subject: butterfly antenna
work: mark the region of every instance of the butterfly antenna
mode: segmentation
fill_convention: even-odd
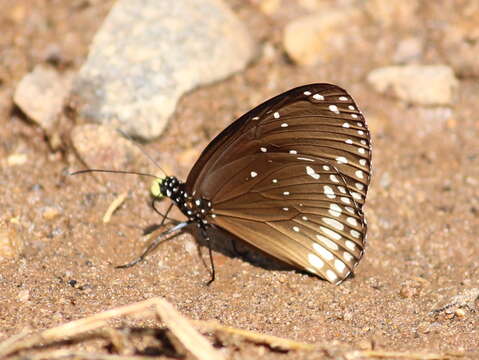
[[[154,175],[147,173],[132,171],[113,170],[101,169],[86,169],[77,171],[68,174],[71,175],[76,175],[86,173],[95,172],[110,173],[125,174],[129,174],[142,176],[146,176],[156,178],[158,177]]]
[[[162,171],[165,176],[168,176],[167,172],[153,159],[153,157],[148,154],[144,149],[144,148],[134,141],[132,137],[120,129],[116,129],[118,133],[119,133],[124,137],[131,141],[150,161],[158,168]]]

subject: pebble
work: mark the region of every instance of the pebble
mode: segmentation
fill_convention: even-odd
[[[60,210],[54,207],[45,207],[42,213],[42,217],[46,220],[52,220],[56,218],[60,215]]]
[[[24,246],[23,240],[16,228],[13,221],[11,224],[7,223],[0,223],[0,259],[17,259],[20,255],[23,250]]]
[[[406,65],[402,66],[390,66],[376,69],[370,72],[367,78],[370,85],[377,91],[381,93],[390,95],[413,104],[426,105],[450,105],[453,100],[454,93],[458,85],[458,81],[450,67],[443,65]]]
[[[332,6],[319,12],[301,17],[290,22],[285,28],[282,42],[288,56],[296,63],[302,65],[313,65],[317,63],[326,63],[349,52],[355,43],[361,43],[356,40],[359,33],[357,28],[362,22],[362,13],[357,9],[349,7],[338,7]]]
[[[12,154],[7,157],[7,165],[10,166],[18,166],[22,165],[26,163],[28,159],[28,157],[26,154],[20,153],[14,153],[16,154]]]
[[[71,140],[77,154],[87,168],[94,169],[101,169],[131,171],[137,171],[149,173],[153,173],[154,169],[148,158],[130,140],[125,138],[115,130],[107,126],[92,124],[76,125],[71,134]],[[137,183],[139,177],[131,175],[106,174],[92,173],[96,176],[111,181],[113,191],[123,192],[128,190]]]
[[[464,318],[466,314],[465,310],[461,308],[459,308],[455,310],[455,316],[457,316],[459,318]]]
[[[393,58],[395,63],[402,64],[409,63],[417,61],[421,58],[423,50],[423,43],[421,39],[417,37],[408,37],[403,39],[399,42],[397,47]]]
[[[30,293],[28,289],[26,289],[24,290],[19,291],[17,298],[20,302],[24,302],[28,301],[30,297]]]
[[[52,131],[57,123],[58,118],[63,109],[64,102],[70,91],[72,80],[71,74],[60,74],[54,68],[43,65],[36,65],[32,72],[24,76],[16,87],[13,99],[16,105],[33,121],[48,132]]]
[[[479,77],[479,63],[478,59],[479,49],[479,29],[477,24],[479,23],[479,3],[474,1],[471,1],[457,4],[457,14],[446,14],[447,21],[441,21],[441,26],[437,27],[437,43],[441,55],[450,66],[462,77]]]
[[[245,26],[222,0],[192,0],[170,1],[144,0],[118,0],[95,37],[86,62],[81,69],[75,81],[73,92],[78,104],[80,116],[102,123],[118,127],[132,136],[150,140],[159,136],[165,127],[168,119],[175,109],[178,99],[185,93],[198,86],[223,79],[243,69],[254,55],[255,46]]]
[[[393,27],[397,33],[398,28],[410,29],[412,24],[416,23],[418,18],[418,14],[420,14],[420,8],[421,4],[420,0],[396,1],[373,0],[369,0],[364,3],[366,13],[373,21],[375,23],[384,28]]]

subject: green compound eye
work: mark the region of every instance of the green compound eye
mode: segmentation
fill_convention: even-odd
[[[150,190],[151,194],[156,198],[160,198],[164,197],[164,194],[161,193],[161,184],[163,183],[164,179],[165,178],[155,178],[157,179],[153,180]]]

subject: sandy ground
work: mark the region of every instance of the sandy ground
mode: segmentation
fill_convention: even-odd
[[[161,139],[144,147],[160,163],[184,179],[197,156],[210,139],[232,120],[263,100],[295,85],[318,81],[339,83],[350,91],[365,114],[373,136],[374,175],[365,210],[369,225],[367,252],[354,277],[337,286],[291,270],[275,270],[271,261],[251,252],[247,259],[233,256],[218,236],[214,258],[217,269],[217,280],[207,288],[208,270],[200,259],[192,235],[185,234],[165,244],[145,262],[124,271],[112,267],[130,260],[143,250],[142,230],[160,220],[149,206],[148,183],[137,179],[131,180],[127,199],[108,224],[102,224],[102,216],[117,194],[110,183],[91,176],[69,177],[67,172],[83,166],[68,146],[52,152],[42,131],[13,106],[12,95],[18,80],[38,63],[52,61],[51,52],[61,49],[54,62],[59,69],[77,69],[87,53],[88,44],[112,2],[40,1],[25,11],[25,0],[0,14],[1,51],[0,108],[0,200],[2,231],[17,241],[17,255],[0,261],[0,341],[23,330],[46,328],[117,306],[162,295],[190,319],[218,320],[223,324],[311,343],[339,341],[360,348],[431,352],[474,351],[479,347],[477,302],[469,294],[479,287],[479,162],[478,81],[461,79],[456,101],[451,108],[414,107],[373,92],[364,80],[364,69],[369,69],[368,59],[347,59],[319,68],[294,67],[280,52],[274,62],[262,59],[226,81],[196,90],[182,99],[167,131]],[[257,40],[278,44],[275,25],[254,12],[252,6],[235,5],[243,20],[250,21]],[[293,353],[265,354],[264,348],[245,345],[235,350],[237,358],[299,358]],[[11,154],[25,154],[27,160],[14,166],[6,160]],[[201,247],[205,260],[208,251]]]

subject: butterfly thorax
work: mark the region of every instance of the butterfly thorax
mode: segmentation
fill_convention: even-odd
[[[196,222],[200,226],[208,223],[206,217],[211,213],[211,202],[207,199],[196,197],[186,191],[186,184],[173,176],[168,176],[160,181],[160,194],[171,199],[186,217],[188,217],[189,222]]]

